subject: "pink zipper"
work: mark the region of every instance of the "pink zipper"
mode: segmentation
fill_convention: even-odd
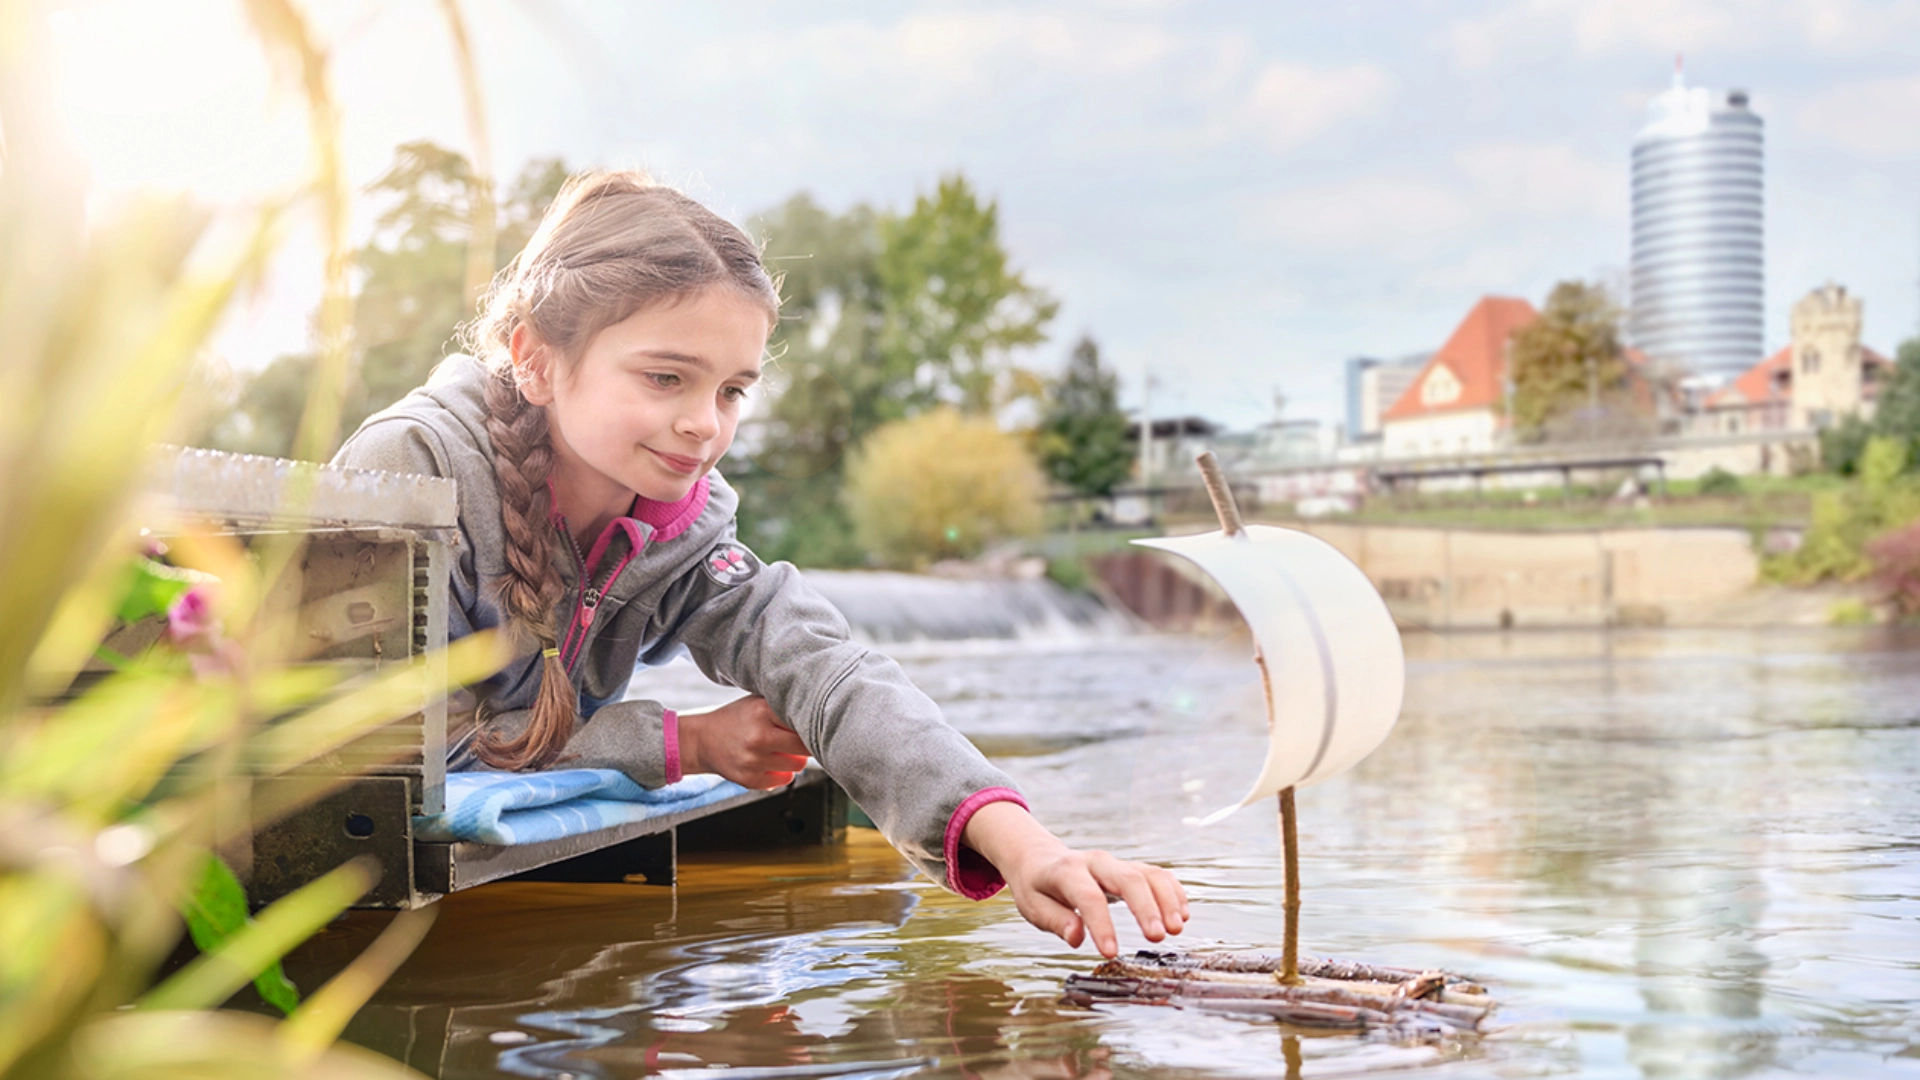
[[[575,556],[578,569],[577,579],[584,584],[576,602],[575,613],[561,647],[562,664],[570,673],[592,625],[598,607],[605,597],[605,587],[610,585],[638,552],[629,533],[630,550],[604,578],[600,586],[590,584],[586,559],[566,522],[564,516],[555,514]],[[619,527],[617,521],[608,528]]]

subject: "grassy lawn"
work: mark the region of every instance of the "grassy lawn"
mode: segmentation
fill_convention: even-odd
[[[1670,482],[1664,495],[1657,491],[1640,500],[1612,498],[1612,491],[1575,485],[1569,493],[1554,485],[1526,491],[1515,490],[1387,495],[1371,497],[1357,513],[1326,519],[1358,523],[1515,530],[1546,530],[1636,527],[1680,527],[1721,526],[1758,529],[1780,526],[1804,526],[1809,519],[1813,494],[1843,487],[1845,480],[1828,474],[1788,478],[1742,477],[1737,491],[1700,492],[1698,481]]]

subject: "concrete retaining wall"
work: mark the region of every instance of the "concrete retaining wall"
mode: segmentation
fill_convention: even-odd
[[[1391,526],[1308,523],[1298,526],[1337,547],[1369,576],[1403,626],[1439,629],[1688,625],[1721,621],[1727,605],[1751,590],[1759,564],[1748,532],[1734,528],[1646,529],[1562,532],[1501,532]],[[1135,614],[1165,628],[1182,628],[1204,623],[1230,609],[1217,608],[1221,595],[1183,560],[1130,554],[1098,561],[1100,576]]]
[[[1337,547],[1364,570],[1403,623],[1439,628],[1544,626],[1656,625],[1691,621],[1693,615],[1737,597],[1755,583],[1759,564],[1747,532],[1733,528],[1649,529],[1538,533],[1475,531],[1383,526],[1308,524],[1302,527]]]

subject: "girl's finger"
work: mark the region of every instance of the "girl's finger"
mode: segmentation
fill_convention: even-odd
[[[1091,871],[1078,871],[1078,880],[1069,883],[1063,891],[1077,910],[1096,948],[1105,958],[1112,959],[1118,955],[1118,939],[1106,899],[1106,892],[1095,880]]]
[[[1159,901],[1148,879],[1148,875],[1136,864],[1109,858],[1100,864],[1098,874],[1102,884],[1109,891],[1117,892],[1127,905],[1144,935],[1150,941],[1160,941],[1167,935]]]
[[[1184,887],[1172,873],[1161,868],[1149,867],[1146,874],[1169,933],[1177,934],[1182,931],[1187,920]]]
[[[1033,925],[1059,937],[1071,947],[1077,948],[1083,939],[1084,923],[1070,908],[1043,894],[1032,894],[1021,914]]]

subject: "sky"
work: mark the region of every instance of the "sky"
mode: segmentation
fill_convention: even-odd
[[[1359,0],[1340,4],[1061,0],[1050,3],[637,4],[610,0],[467,0],[498,174],[510,177],[530,157],[559,156],[572,165],[642,166],[740,222],[802,190],[836,211],[860,202],[901,210],[956,169],[997,202],[1013,265],[1062,302],[1050,340],[1023,361],[1052,370],[1082,332],[1096,337],[1135,408],[1151,370],[1153,415],[1197,414],[1243,428],[1285,414],[1334,422],[1343,414],[1343,360],[1434,350],[1482,294],[1543,298],[1559,279],[1626,280],[1630,142],[1681,53],[1691,85],[1747,89],[1766,124],[1768,345],[1785,344],[1790,303],[1830,279],[1865,299],[1866,343],[1889,354],[1920,322],[1920,0]],[[232,0],[104,0],[68,4],[53,17],[63,108],[101,200],[135,189],[184,188],[213,203],[256,198],[296,182],[305,156],[299,106],[276,92]],[[348,171],[360,187],[380,175],[397,144],[422,137],[466,150],[466,127],[450,43],[435,0],[332,0],[312,6],[342,104]],[[268,286],[235,315],[218,346],[236,368],[304,347],[321,277],[311,231],[292,231]]]

